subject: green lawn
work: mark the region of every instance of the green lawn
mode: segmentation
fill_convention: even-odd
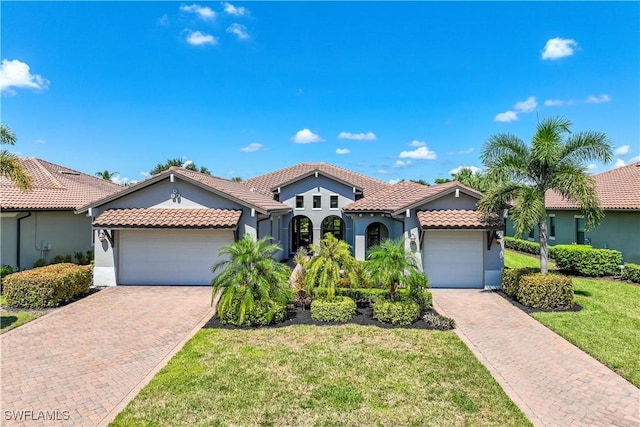
[[[157,425],[161,426],[236,425],[317,426],[421,425],[530,425],[527,419],[470,351],[454,333],[422,330],[382,329],[371,326],[349,325],[326,327],[299,325],[276,329],[234,330],[205,329],[198,332],[117,417],[111,426]]]
[[[620,281],[573,277],[575,301],[584,308],[578,312],[534,313],[533,317],[594,357],[640,388],[640,287]],[[505,265],[510,267],[521,266],[536,266],[536,259],[510,251],[505,251]],[[532,265],[522,265],[526,258],[533,259]]]
[[[24,324],[41,316],[44,312],[41,313],[33,311],[25,311],[6,309],[1,312],[0,317],[0,334],[4,333],[8,331]],[[6,304],[6,298],[4,295],[0,295],[0,306],[4,307]]]
[[[517,268],[530,267],[539,268],[540,266],[539,257],[536,255],[532,255],[520,253],[509,249],[505,249],[505,266],[512,268]],[[549,270],[555,268],[555,264],[553,261],[549,261],[548,266]]]

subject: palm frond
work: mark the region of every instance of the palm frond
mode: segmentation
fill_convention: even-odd
[[[537,188],[524,186],[519,189],[517,193],[515,205],[510,211],[510,216],[513,220],[515,227],[515,232],[517,237],[529,232],[541,221],[544,220],[546,214],[544,192]]]
[[[606,134],[601,132],[585,131],[573,135],[568,138],[564,147],[561,158],[566,161],[579,164],[588,161],[600,161],[608,164],[612,159],[612,143]]]
[[[27,191],[33,188],[33,179],[25,170],[16,155],[6,150],[0,150],[0,176],[3,176],[7,178],[23,192]]]

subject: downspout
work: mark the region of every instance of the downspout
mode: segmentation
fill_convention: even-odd
[[[17,269],[21,271],[21,255],[20,257],[21,251],[21,221],[31,216],[33,212],[29,211],[27,216],[19,217],[17,220],[17,250],[16,259]]]

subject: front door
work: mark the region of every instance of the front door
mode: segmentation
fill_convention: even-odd
[[[307,217],[303,216],[297,216],[292,219],[291,236],[291,252],[294,253],[301,247],[309,247],[312,243],[312,235],[313,229],[311,220]]]

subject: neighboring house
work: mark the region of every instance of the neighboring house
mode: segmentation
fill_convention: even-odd
[[[87,213],[94,218],[96,245],[94,280],[97,285],[143,284],[186,285],[209,285],[213,275],[209,268],[219,260],[218,252],[221,247],[248,234],[257,238],[270,237],[284,249],[276,255],[279,259],[289,258],[300,248],[319,241],[325,233],[331,232],[351,245],[357,259],[364,259],[369,248],[386,238],[405,238],[407,249],[413,251],[434,287],[482,287],[499,285],[502,259],[496,232],[503,227],[503,220],[494,218],[487,224],[476,210],[479,193],[456,182],[430,187],[404,181],[393,186],[351,171],[323,163],[303,163],[239,183],[175,167],[79,209],[78,213]]]
[[[640,161],[632,164],[594,175],[599,199],[605,215],[599,226],[589,231],[585,231],[585,222],[577,208],[577,205],[566,200],[559,194],[551,191],[546,194],[545,203],[547,214],[547,225],[550,245],[565,244],[589,244],[595,248],[609,248],[621,251],[625,262],[640,263]],[[534,241],[538,241],[538,232],[537,227],[530,234],[521,237]],[[515,233],[512,221],[507,220],[507,234],[513,236]]]
[[[35,261],[41,258],[49,260],[56,256],[74,255],[75,252],[85,252],[93,248],[90,217],[75,214],[74,210],[95,200],[121,190],[121,186],[62,166],[34,158],[21,158],[20,162],[25,170],[33,179],[33,189],[23,193],[8,178],[0,177],[0,228],[1,242],[0,263],[23,269],[32,267]]]

